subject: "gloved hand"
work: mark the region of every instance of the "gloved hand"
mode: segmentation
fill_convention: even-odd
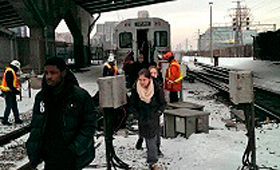
[[[20,92],[19,90],[15,90],[14,92],[17,96],[18,94],[19,96]]]

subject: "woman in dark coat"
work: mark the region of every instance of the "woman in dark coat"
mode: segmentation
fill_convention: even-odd
[[[132,91],[131,102],[132,106],[137,114],[137,116],[139,127],[139,135],[145,138],[146,145],[147,149],[147,155],[148,153],[147,161],[149,165],[150,169],[156,169],[157,167],[158,156],[157,143],[157,138],[159,130],[159,118],[165,108],[167,103],[165,99],[163,90],[158,83],[150,74],[149,70],[143,68],[138,75],[138,79]]]

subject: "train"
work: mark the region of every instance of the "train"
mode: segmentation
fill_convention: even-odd
[[[134,52],[134,56],[136,59],[139,55],[143,55],[146,62],[156,62],[158,58],[156,56],[161,55],[170,50],[170,44],[171,40],[170,31],[170,26],[169,22],[162,19],[154,17],[154,18],[145,17],[141,18],[139,17],[132,19],[127,19],[120,22],[115,28],[115,34],[114,32],[116,43],[116,52],[117,60],[121,61],[124,59],[128,52],[132,51]]]
[[[265,60],[276,61],[280,61],[280,47],[279,49],[280,41],[280,29],[276,30],[278,31],[271,31],[259,33],[255,38],[254,36],[254,44],[253,42],[254,48],[254,58],[256,59]]]

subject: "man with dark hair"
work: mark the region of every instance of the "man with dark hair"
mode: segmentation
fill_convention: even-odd
[[[45,170],[79,170],[88,165],[93,160],[95,155],[93,138],[96,127],[96,112],[94,104],[89,93],[77,85],[77,81],[72,73],[67,70],[65,62],[59,58],[49,58],[44,65],[44,77],[42,81],[42,90],[36,95],[35,102],[33,109],[33,115],[31,123],[31,130],[29,138],[26,145],[29,159],[33,168],[36,168],[41,161],[44,161],[45,165]]]
[[[146,69],[148,69],[149,66],[147,60],[146,62],[143,55],[139,55],[136,62],[135,61],[134,68],[134,75],[135,73],[134,78],[135,81],[138,77],[138,75],[139,71],[145,68]]]
[[[17,124],[21,124],[23,122],[22,121],[19,117],[19,113],[16,99],[16,95],[19,95],[20,93],[20,88],[19,79],[17,73],[20,69],[20,62],[16,60],[13,60],[10,64],[10,65],[8,68],[7,66],[3,75],[1,86],[0,86],[3,93],[4,99],[5,97],[6,106],[2,123],[4,125],[12,125],[8,120],[11,110],[13,111],[16,125]]]

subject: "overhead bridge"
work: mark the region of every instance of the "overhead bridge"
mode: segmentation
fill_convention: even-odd
[[[87,66],[90,64],[89,41],[89,36],[92,29],[91,25],[94,24],[93,14],[101,14],[106,12],[154,4],[167,2],[172,0],[0,0],[0,31],[5,32],[9,32],[7,28],[13,28],[27,25],[30,30],[30,42],[24,49],[28,48],[30,51],[21,52],[25,54],[20,55],[21,51],[13,52],[8,57],[9,60],[16,59],[27,61],[26,65],[30,65],[36,72],[42,72],[42,67],[47,57],[56,55],[54,41],[55,43],[55,29],[62,19],[64,19],[74,39],[74,54],[75,64],[78,68]],[[0,53],[0,57],[4,55]],[[17,44],[13,46],[16,48]]]
[[[154,4],[159,3],[167,2],[168,1],[173,1],[171,0],[94,0],[74,0],[76,4],[80,5],[83,8],[87,11],[92,14],[98,13],[109,12],[111,11],[125,9],[130,8],[137,7]]]
[[[19,26],[27,25],[24,22],[24,21],[16,12],[13,7],[8,1],[9,0],[1,0],[0,3],[0,27],[3,28],[3,27],[8,28],[21,27]]]

